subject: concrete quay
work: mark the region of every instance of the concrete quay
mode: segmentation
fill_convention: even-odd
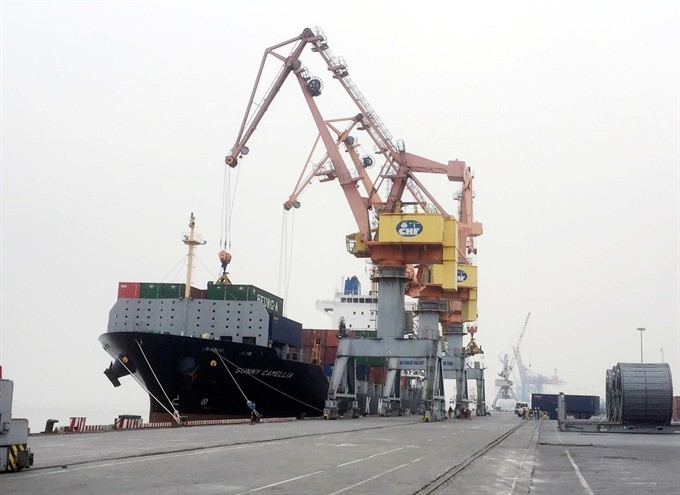
[[[328,421],[313,419],[292,422],[154,429],[30,436],[28,445],[36,457],[32,469],[0,475],[0,495],[50,494],[61,495],[134,493],[139,495],[280,493],[289,494],[382,494],[387,495],[466,492],[481,494],[528,493],[548,494],[613,493],[624,495],[642,493],[676,493],[680,482],[680,435],[639,435],[560,432],[555,421],[524,421],[509,413],[496,413],[488,417],[425,423],[417,416]]]

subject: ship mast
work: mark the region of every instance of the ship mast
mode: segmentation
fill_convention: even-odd
[[[195,226],[195,218],[192,211],[190,218],[190,224],[189,222],[190,231],[189,235],[184,234],[183,240],[184,244],[188,246],[188,254],[187,271],[185,291],[185,297],[190,297],[193,265],[193,254],[194,246],[199,245],[205,245],[207,241],[203,241],[200,236],[196,237],[194,232]]]

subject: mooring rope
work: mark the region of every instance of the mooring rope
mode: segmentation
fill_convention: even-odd
[[[181,419],[180,421],[179,413],[170,399],[156,375],[145,354],[139,341],[136,338],[135,340],[147,364],[168,402],[173,409],[173,413],[171,413],[174,419],[181,425]]]
[[[224,361],[224,358],[217,351],[213,350],[214,353],[218,355],[223,365],[227,370],[230,376],[236,385],[246,401],[247,406],[257,418],[261,418],[260,414],[255,408],[256,404],[250,401],[246,395],[229,369]]]
[[[164,409],[165,409],[168,414],[180,424],[181,424],[176,416],[167,408],[165,406],[157,397],[151,393],[148,389],[133,373],[120,358],[116,358],[125,368],[128,372],[133,378],[147,394],[151,397]]]
[[[314,406],[296,398],[280,390],[266,382],[251,374],[246,374],[246,375],[258,381],[264,385],[281,394],[293,400],[318,411],[323,412],[323,409]],[[218,356],[241,392],[247,400],[247,398],[236,380],[226,364],[229,363],[237,369],[243,369],[223,356],[215,350],[211,351],[218,355]]]

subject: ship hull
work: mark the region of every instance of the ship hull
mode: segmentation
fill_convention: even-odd
[[[151,406],[149,420],[153,422],[166,421],[176,414],[185,419],[224,419],[250,417],[249,402],[255,403],[256,411],[264,417],[321,416],[328,390],[328,380],[319,366],[281,358],[274,348],[218,340],[165,334],[123,331],[103,333],[98,339],[115,363],[106,373],[115,386],[118,378],[132,373],[149,394]]]

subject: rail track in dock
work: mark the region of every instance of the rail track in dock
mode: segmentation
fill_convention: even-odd
[[[267,424],[212,426],[88,433],[29,437],[36,459],[34,468],[2,477],[3,495],[18,493],[120,494],[122,490],[142,495],[162,492],[179,493],[190,489],[192,494],[305,493],[336,495],[343,493],[423,494],[440,493],[459,482],[469,484],[479,468],[488,471],[481,477],[488,483],[490,473],[497,473],[496,485],[516,486],[521,467],[515,460],[518,456],[528,458],[533,422],[522,422],[512,415],[496,415],[469,420],[450,420],[425,424],[418,417],[384,418],[366,418],[334,421],[310,420]],[[499,451],[493,466],[485,460]],[[112,485],[102,486],[101,479],[117,480]],[[516,438],[515,445],[507,444]]]

